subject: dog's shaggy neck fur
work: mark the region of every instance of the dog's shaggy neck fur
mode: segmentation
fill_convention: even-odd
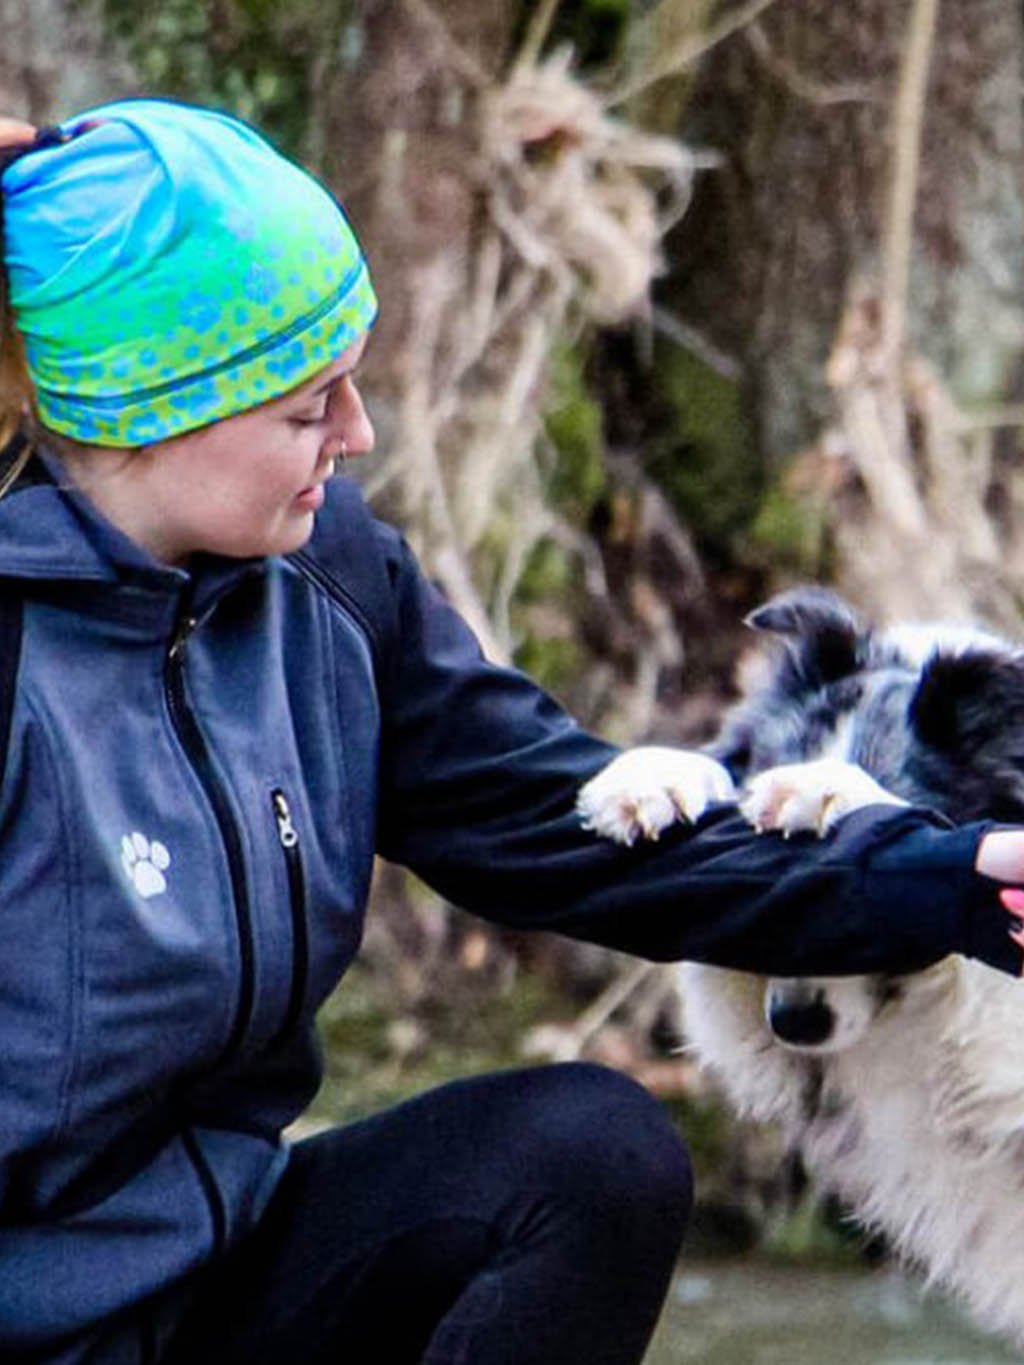
[[[1024,1344],[1024,1107],[1024,986],[972,960],[951,958],[909,980],[911,987],[891,1009],[884,1008],[858,1043],[841,1052],[809,1057],[773,1044],[763,1018],[764,979],[707,967],[683,967],[688,1034],[703,1062],[714,1070],[737,1109],[750,1118],[779,1122],[820,1184],[835,1191],[868,1229],[880,1231],[901,1256],[919,1265],[929,1280],[962,1293],[978,1320]]]
[[[1024,985],[975,961],[950,957],[929,971],[898,979],[858,978],[841,988],[862,991],[868,1021],[847,1045],[800,1049],[783,1046],[765,1021],[765,979],[706,967],[681,968],[689,1038],[742,1113],[782,1123],[820,1183],[834,1190],[866,1226],[882,1232],[899,1253],[920,1266],[929,1279],[962,1293],[979,1321],[1024,1342]],[[940,809],[954,820],[1024,819],[1024,658],[1020,649],[983,632],[941,625],[900,627],[874,634],[833,594],[797,589],[754,614],[752,625],[782,637],[784,653],[728,719],[716,751],[738,780],[781,764],[808,761],[825,754],[858,764],[898,797]]]

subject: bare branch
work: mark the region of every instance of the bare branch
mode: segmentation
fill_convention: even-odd
[[[883,351],[889,362],[897,362],[904,342],[913,229],[921,155],[921,141],[928,76],[936,26],[939,0],[915,0],[909,23],[893,113],[892,166],[882,265],[881,298],[882,315],[881,324]]]
[[[491,79],[476,60],[453,36],[442,18],[427,0],[404,0],[407,10],[430,34],[443,52],[451,67],[469,84],[478,89],[486,88]]]
[[[1005,428],[1024,427],[1024,404],[1008,404],[968,412],[961,411],[958,415],[958,430],[963,433],[970,433]]]
[[[668,76],[681,72],[692,66],[711,49],[758,19],[777,0],[749,0],[746,4],[707,29],[703,34],[688,39],[665,54],[642,73],[610,93],[605,101],[609,107],[625,103]]]
[[[825,107],[839,104],[877,102],[880,96],[877,88],[867,83],[855,83],[847,85],[831,85],[815,80],[784,59],[772,48],[760,23],[750,23],[744,32],[744,37],[764,67],[781,81],[789,91],[799,98],[820,107]]]
[[[533,1030],[524,1038],[522,1048],[525,1055],[566,1061],[578,1059],[588,1045],[617,1009],[655,973],[665,970],[657,964],[646,961],[633,961],[626,963],[609,984],[572,1024],[564,1025],[543,1025]]]
[[[656,305],[651,311],[651,319],[654,329],[693,355],[715,373],[732,382],[738,381],[741,376],[741,366],[737,360],[716,347],[697,330],[662,307]]]
[[[524,40],[515,62],[515,67],[523,67],[535,64],[539,60],[559,7],[562,0],[543,0],[532,17]]]

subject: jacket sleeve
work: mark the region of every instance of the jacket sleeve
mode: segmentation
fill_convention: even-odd
[[[915,971],[952,952],[970,955],[1017,975],[1022,953],[1007,936],[1008,918],[997,902],[997,885],[973,872],[973,861],[983,825],[953,828],[936,813],[879,806],[852,813],[830,837],[756,835],[731,805],[715,808],[695,826],[670,830],[656,842],[622,849],[583,829],[574,809],[578,787],[614,756],[615,749],[586,733],[525,675],[486,663],[470,630],[423,577],[406,547],[395,537],[388,554],[396,604],[395,641],[381,684],[383,717],[378,848],[384,857],[407,866],[454,903],[511,928],[552,930],[657,960],[691,959],[774,975]]]

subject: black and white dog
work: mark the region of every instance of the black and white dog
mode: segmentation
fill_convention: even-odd
[[[901,976],[777,980],[691,964],[680,968],[688,1038],[742,1114],[783,1123],[818,1182],[835,1191],[866,1226],[883,1232],[895,1249],[924,1268],[929,1278],[961,1293],[980,1321],[1024,1344],[1024,985],[973,960],[951,956],[925,972]],[[989,817],[1024,822],[1024,650],[986,633],[941,625],[869,630],[840,598],[826,590],[802,587],[773,600],[749,617],[751,626],[782,641],[773,661],[727,718],[712,755],[660,748],[628,750],[581,791],[580,811],[590,828],[624,843],[653,835],[677,818],[696,819],[710,801],[729,799],[735,778],[744,815],[759,829],[827,831],[843,814],[864,804],[886,800],[931,806],[960,823]]]

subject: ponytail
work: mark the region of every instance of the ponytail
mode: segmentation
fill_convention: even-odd
[[[0,476],[0,496],[7,492],[20,473],[31,453],[31,444],[15,440],[34,408],[34,394],[25,359],[23,342],[15,324],[10,304],[7,274],[2,262],[3,230],[3,193],[0,184],[0,456],[10,445],[16,447],[13,459],[5,460]],[[32,125],[16,120],[0,118],[0,176],[11,159],[34,144],[38,132]]]

